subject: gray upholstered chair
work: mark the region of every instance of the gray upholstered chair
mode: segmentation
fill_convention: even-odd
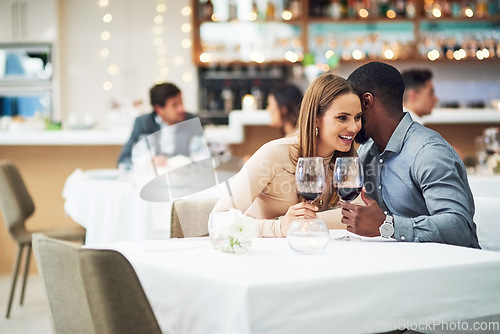
[[[180,199],[176,200],[172,203],[171,218],[171,237],[175,238],[193,237],[208,236],[208,222],[210,214],[218,199],[219,198],[206,198],[202,199]]]
[[[160,334],[161,330],[139,280],[133,268],[126,258],[118,252],[111,250],[83,249],[79,255],[80,268],[94,327],[96,333],[117,334],[129,333],[140,334]]]
[[[80,272],[78,257],[81,250],[76,244],[47,237],[43,234],[34,232],[32,242],[36,260],[45,288],[46,294],[50,308],[53,331],[56,334],[90,334],[95,333]]]
[[[26,220],[34,213],[35,207],[32,199],[28,191],[21,175],[17,167],[10,160],[2,160],[0,163],[0,208],[2,212],[3,218],[11,237],[18,245],[18,251],[13,272],[11,289],[5,318],[9,317],[18,276],[20,263],[23,256],[24,249],[27,248],[27,252],[20,301],[22,306],[30,261],[32,233],[37,232],[42,232],[52,237],[68,240],[75,240],[84,242],[85,238],[85,228],[78,226],[53,229],[49,231],[27,231],[25,227]]]

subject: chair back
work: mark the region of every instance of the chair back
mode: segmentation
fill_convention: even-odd
[[[51,238],[39,233],[34,233],[32,241],[34,251],[39,270],[42,277],[49,303],[53,328],[55,334],[84,334],[95,333],[79,268],[78,255],[80,251],[80,247],[72,243]]]
[[[4,220],[11,235],[15,240],[17,240],[16,236],[21,232],[25,232],[25,220],[34,213],[35,208],[33,200],[29,193],[18,169],[10,160],[2,160],[0,163],[0,206]]]
[[[171,237],[175,238],[193,237],[208,236],[208,222],[211,211],[217,202],[219,198],[206,198],[202,199],[180,199],[176,200],[172,203],[171,218]]]
[[[117,334],[129,333],[146,334],[162,333],[139,280],[132,266],[122,254],[113,250],[84,249],[80,254],[80,267],[83,274],[82,278],[90,308],[91,315],[96,333]]]

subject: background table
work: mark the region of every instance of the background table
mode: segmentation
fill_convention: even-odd
[[[77,169],[68,177],[63,190],[63,195],[65,199],[64,208],[66,212],[73,220],[87,229],[86,245],[110,243],[126,240],[166,239],[170,237],[170,224],[171,202],[152,202],[146,201],[141,198],[133,180],[133,176],[127,179],[120,178],[118,171],[113,169],[84,171]],[[192,195],[187,198],[219,197],[224,185],[220,185]]]
[[[470,186],[474,196],[475,208],[475,213],[474,220],[477,226],[477,232],[481,247],[489,250],[500,251],[500,175],[491,175],[487,176],[483,175],[469,175],[468,177]]]
[[[256,239],[252,252],[242,255],[222,253],[211,248],[206,238],[117,243],[103,247],[118,250],[126,256],[136,271],[164,332],[187,333],[267,333],[271,334],[336,333],[370,333],[386,331],[404,326],[416,329],[417,324],[428,324],[436,321],[447,322],[500,315],[500,253],[441,244],[362,241],[331,241],[325,253],[316,255],[299,255],[292,252],[285,239]]]
[[[132,180],[126,180],[120,179],[117,170],[92,170],[85,172],[81,170],[77,170],[68,177],[63,190],[63,196],[65,200],[64,208],[67,214],[75,221],[87,229],[86,244],[95,244],[115,242],[123,240],[141,240],[159,238],[168,238],[170,234],[170,211],[171,203],[153,203],[142,200]]]

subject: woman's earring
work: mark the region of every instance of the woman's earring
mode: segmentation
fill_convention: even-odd
[[[317,126],[315,129],[315,136],[318,136],[319,132],[319,128]]]

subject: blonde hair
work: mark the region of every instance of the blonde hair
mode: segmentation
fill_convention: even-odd
[[[290,151],[290,158],[295,166],[299,157],[313,157],[317,156],[317,142],[316,129],[317,119],[323,116],[336,98],[342,95],[351,93],[357,95],[356,91],[348,81],[341,77],[331,73],[325,73],[315,79],[305,92],[301,106],[297,126],[299,130],[298,141],[296,145],[296,149]],[[336,158],[342,156],[353,156],[356,154],[353,145],[348,152],[335,151],[330,163],[332,169]],[[330,206],[335,205],[338,201],[338,196],[335,192],[330,201]]]

